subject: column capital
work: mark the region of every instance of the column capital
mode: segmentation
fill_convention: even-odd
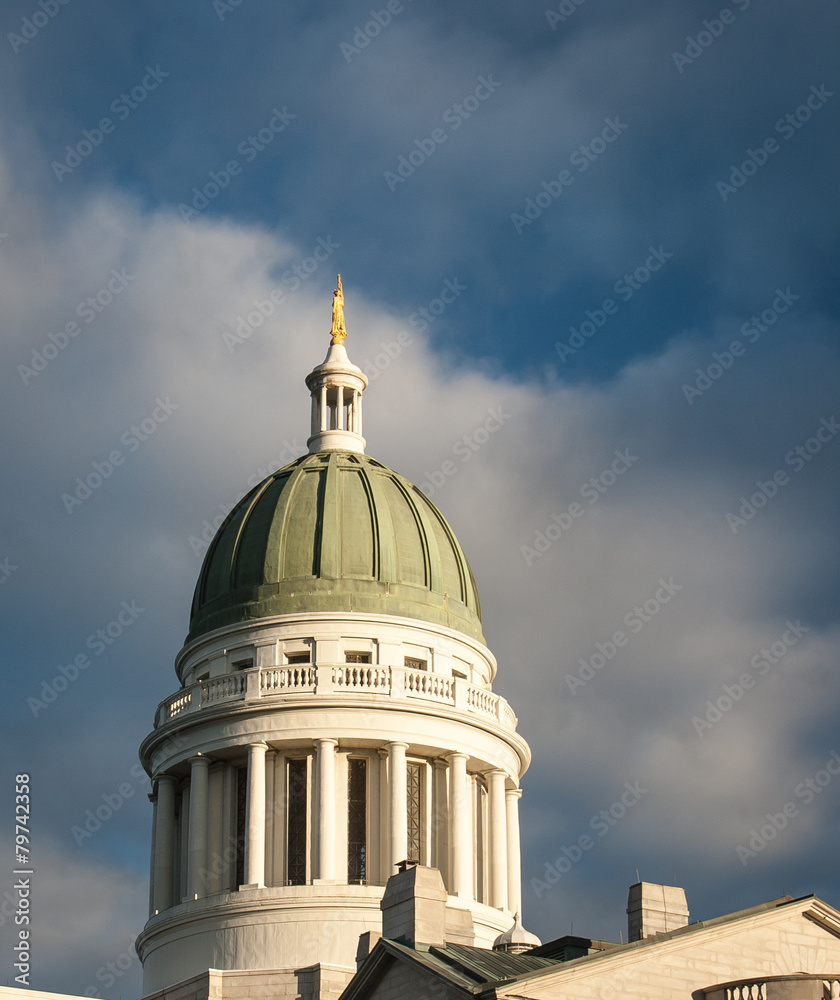
[[[469,755],[460,751],[454,751],[445,755],[445,759],[451,764],[454,760],[461,760],[465,761],[469,760]]]
[[[188,758],[188,762],[191,766],[191,767],[199,765],[205,765],[209,766],[212,762],[210,758],[204,754],[198,753]]]
[[[316,738],[313,741],[316,746],[326,746],[331,745],[335,747],[339,746],[339,741],[337,739],[326,737]]]
[[[387,750],[396,749],[409,749],[410,744],[400,741],[390,741],[386,744]]]
[[[247,744],[247,746],[249,751],[265,752],[270,748],[268,743],[263,741],[258,741]]]
[[[520,799],[522,796],[522,789],[518,787],[512,788],[506,788],[506,792],[505,790],[506,797]]]
[[[153,785],[156,789],[162,784],[167,784],[173,787],[177,786],[180,779],[174,775],[166,773],[162,773],[153,777]]]

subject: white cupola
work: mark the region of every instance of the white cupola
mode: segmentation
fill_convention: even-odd
[[[338,274],[333,303],[333,317],[330,346],[324,361],[307,376],[306,383],[311,393],[311,431],[307,443],[310,454],[328,450],[340,450],[365,453],[365,441],[362,435],[362,395],[369,381],[360,368],[350,362],[344,343],[346,332],[343,309],[344,301],[341,277]]]

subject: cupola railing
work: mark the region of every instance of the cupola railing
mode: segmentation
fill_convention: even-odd
[[[305,695],[315,698],[353,698],[372,696],[435,702],[476,715],[492,718],[506,729],[515,730],[518,721],[508,702],[498,694],[457,677],[449,677],[427,671],[376,665],[332,663],[315,665],[305,664],[251,668],[199,681],[179,690],[161,702],[156,712],[155,729],[177,718],[213,706],[230,703],[262,703],[268,700]]]

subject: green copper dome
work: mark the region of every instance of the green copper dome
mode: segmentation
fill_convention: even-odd
[[[459,544],[443,516],[422,491],[401,476],[359,451],[329,450],[306,455],[268,477],[239,502],[221,526],[207,552],[195,590],[188,641],[216,628],[276,615],[318,612],[355,612],[399,615],[447,626],[483,642],[479,600],[472,572]]]

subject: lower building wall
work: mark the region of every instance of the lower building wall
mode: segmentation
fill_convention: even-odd
[[[229,971],[211,969],[201,975],[146,996],[143,1000],[257,1000],[261,998],[275,998],[279,1000],[337,1000],[352,977],[354,970],[319,964],[300,969]]]
[[[381,887],[318,885],[280,889],[254,889],[184,903],[150,919],[136,946],[143,965],[146,995],[199,976],[209,969],[228,970],[300,969],[318,964],[354,969],[360,935],[368,931],[382,931]],[[513,919],[509,914],[480,903],[449,896],[447,905],[456,909],[468,909],[472,915],[476,946],[490,948],[498,935],[509,928]],[[174,1000],[207,1000],[190,996]]]
[[[420,970],[405,963],[400,962],[392,965],[377,984],[370,996],[372,1000],[463,1000],[465,993],[441,979],[425,973]]]
[[[799,908],[793,906],[702,929],[661,941],[608,953],[596,959],[580,959],[534,980],[498,990],[497,997],[537,1000],[685,1000],[701,997],[716,984],[738,981],[754,984],[755,979],[768,976],[793,976],[804,973],[827,977],[840,972],[840,939],[805,915],[811,904],[805,899]],[[761,991],[754,985],[735,996],[785,997],[784,988],[802,987],[803,983],[774,984],[774,990]],[[789,997],[803,997],[803,993],[793,993]],[[804,989],[812,988],[805,980]]]
[[[270,890],[254,890],[219,898],[218,906],[207,906],[205,900],[183,904],[174,911],[152,919],[138,940],[138,949],[144,968],[144,993],[151,994],[200,975],[208,970],[237,971],[276,969],[301,969],[319,964],[354,969],[359,936],[366,931],[381,928],[380,898],[382,890],[376,887],[349,887],[351,893],[341,896],[335,892],[336,887],[304,887],[297,900],[279,907]],[[206,1000],[198,995],[174,1000]]]

